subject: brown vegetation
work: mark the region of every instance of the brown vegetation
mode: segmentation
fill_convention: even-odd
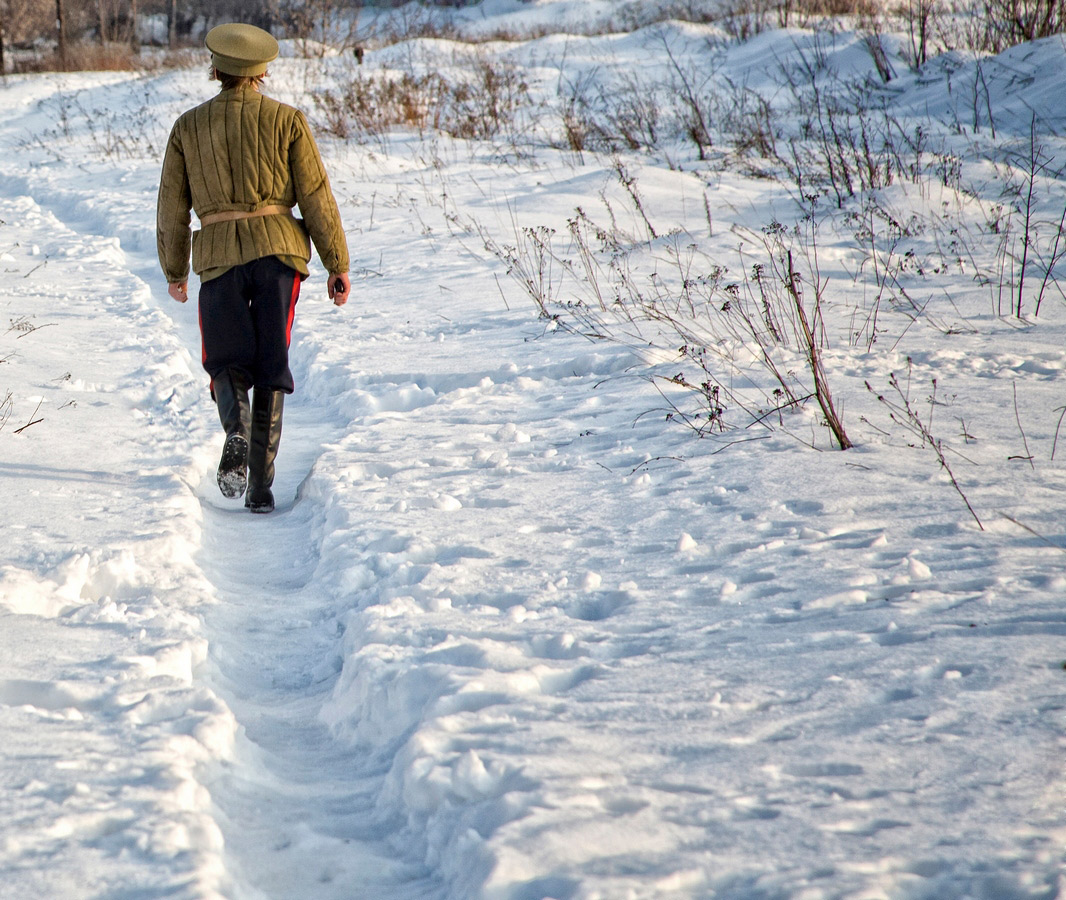
[[[423,0],[418,4],[389,0],[6,0],[0,4],[0,71],[37,71],[45,69],[123,69],[137,67],[141,43],[177,47],[200,44],[204,30],[220,22],[236,20],[252,23],[301,42],[307,56],[323,52],[324,42],[349,48],[378,47],[417,37],[489,41],[522,41],[546,35],[550,28],[480,32],[474,37],[464,34],[450,21],[445,7],[473,5],[472,0]],[[742,40],[774,27],[815,27],[832,18],[847,18],[870,35],[871,53],[877,54],[884,31],[901,31],[910,37],[912,64],[923,65],[931,55],[945,49],[998,53],[1015,44],[1051,36],[1066,30],[1066,0],[657,0],[621,0],[611,18],[582,26],[568,25],[568,30],[628,31],[670,19],[717,25],[733,39]],[[375,7],[380,14],[365,32],[360,31],[359,13],[366,7]],[[702,128],[697,114],[692,125]]]

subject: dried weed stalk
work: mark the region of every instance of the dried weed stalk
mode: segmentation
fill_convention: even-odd
[[[941,467],[948,476],[953,487],[960,497],[981,531],[985,530],[981,521],[960,485],[946,458],[946,450],[941,440],[932,434],[932,415],[936,402],[937,378],[931,378],[932,392],[929,400],[930,410],[928,421],[924,421],[914,407],[909,394],[910,377],[909,372],[906,392],[901,386],[895,373],[890,373],[889,384],[896,396],[891,398],[879,393],[866,381],[866,387],[888,411],[892,421],[903,428],[917,439],[919,447],[927,447],[933,450]]]

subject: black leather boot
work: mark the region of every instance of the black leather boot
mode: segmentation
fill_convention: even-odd
[[[217,482],[223,495],[228,498],[236,498],[244,494],[247,480],[247,468],[251,415],[248,393],[248,384],[243,375],[232,370],[228,370],[212,380],[212,384],[221,422],[226,434],[226,438],[217,473]]]
[[[245,499],[245,506],[254,513],[269,513],[276,507],[271,489],[275,473],[274,463],[279,448],[282,428],[283,392],[256,388],[253,392],[251,411],[251,432],[248,459],[248,487]]]

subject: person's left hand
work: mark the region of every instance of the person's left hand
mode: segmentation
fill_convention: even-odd
[[[188,298],[188,284],[186,280],[181,282],[173,283],[168,284],[168,293],[172,298],[181,303],[185,303]]]
[[[344,305],[348,299],[351,287],[349,277],[347,273],[341,273],[339,274],[330,274],[328,278],[328,295],[335,305],[339,307]]]

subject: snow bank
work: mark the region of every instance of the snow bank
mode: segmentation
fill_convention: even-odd
[[[0,570],[1,892],[15,896],[513,900],[707,897],[1054,897],[1063,894],[1062,566],[1061,477],[1056,453],[1066,309],[1057,295],[1036,320],[996,316],[985,287],[924,230],[901,236],[898,250],[931,315],[884,309],[883,336],[863,351],[832,326],[825,359],[859,446],[829,453],[819,415],[809,405],[772,430],[739,428],[701,439],[666,418],[674,394],[655,391],[647,366],[672,364],[664,350],[587,340],[544,322],[467,226],[474,219],[501,243],[526,224],[565,229],[577,205],[655,254],[688,239],[727,259],[738,225],[755,230],[796,207],[777,183],[689,155],[624,154],[660,238],[647,235],[609,160],[536,146],[521,160],[506,149],[404,135],[371,147],[322,141],[354,253],[355,297],[343,311],[328,305],[320,270],[305,284],[293,336],[297,392],[287,406],[274,516],[251,517],[216,493],[212,469],[222,442],[197,364],[196,310],[170,301],[156,271],[151,235],[159,149],[170,118],[211,90],[197,71],[151,76],[61,76],[8,82],[0,186],[4,310],[14,330],[0,337],[0,393],[12,391],[1,439],[7,520]],[[887,87],[901,120],[929,107],[945,152],[975,142],[996,159],[967,157],[960,185],[895,183],[878,195],[883,209],[950,215],[976,234],[1002,193],[994,175],[1025,138],[1024,103],[1044,105],[1048,153],[1062,153],[1053,95],[1062,51],[1045,42],[984,63],[1002,142],[982,123],[959,135],[953,116],[977,74],[974,62],[946,58]],[[570,42],[574,73],[590,74],[607,57],[636,71],[664,33],[692,65],[707,60],[755,88],[773,84],[767,60],[794,60],[820,36],[793,32],[722,50],[699,29],[676,26]],[[915,401],[958,462],[960,486],[986,521],[981,531],[930,450],[914,446],[864,386],[910,370]],[[867,289],[847,219],[822,232],[835,312]],[[539,97],[550,95],[564,66],[557,38],[506,50],[512,62],[537,66]],[[340,62],[282,59],[276,89],[295,97],[305,77],[345,76]],[[851,35],[839,35],[829,54],[838,76],[870,69]],[[143,122],[124,149],[106,141],[107,124]],[[1061,181],[1054,177],[1039,215],[1061,213]]]

